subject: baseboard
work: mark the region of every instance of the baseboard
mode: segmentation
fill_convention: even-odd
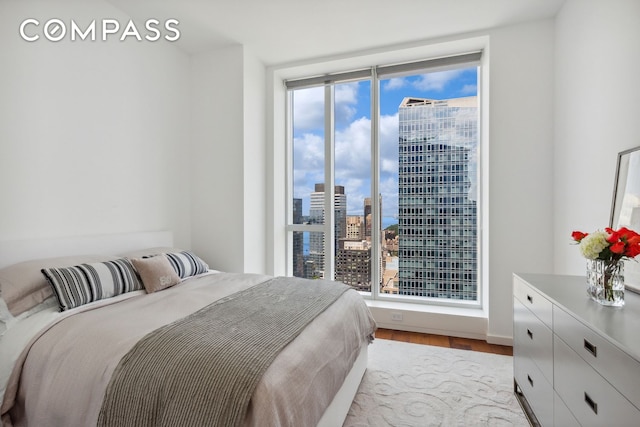
[[[449,330],[429,328],[409,325],[400,325],[397,323],[385,323],[377,322],[377,328],[403,331],[437,335],[449,336],[454,337],[481,340],[485,341],[485,335],[481,333],[476,333],[467,331],[455,330]]]
[[[381,328],[440,335],[482,340],[486,340],[487,318],[482,316],[480,310],[467,310],[444,307],[436,307],[440,312],[428,312],[425,307],[418,307],[406,304],[389,307],[370,304],[369,308],[377,324]]]
[[[511,337],[501,336],[491,335],[487,335],[486,338],[487,343],[508,346],[513,346],[513,338]]]

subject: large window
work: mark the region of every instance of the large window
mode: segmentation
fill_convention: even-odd
[[[480,52],[463,55],[288,81],[289,179],[288,188],[288,272],[297,277],[337,279],[374,298],[426,302],[475,304],[480,301],[479,216],[480,185],[478,159],[480,151],[479,106]]]

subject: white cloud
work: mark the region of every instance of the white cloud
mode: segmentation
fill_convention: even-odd
[[[347,213],[355,215],[362,215],[364,207],[364,197],[370,197],[371,153],[371,121],[367,118],[360,118],[349,124],[347,128],[342,131],[337,131],[335,135],[335,181],[337,185],[344,185],[347,197]]]
[[[398,172],[398,115],[397,113],[393,115],[381,115],[379,122],[380,152],[381,174]]]
[[[412,84],[417,90],[427,91],[431,90],[436,91],[442,91],[449,82],[462,74],[463,70],[447,70],[449,71],[434,72],[420,75],[418,79]]]
[[[383,86],[383,89],[388,90],[393,90],[401,88],[405,86],[407,81],[403,78],[391,78],[386,81]]]
[[[294,124],[296,131],[312,130],[318,130],[324,128],[324,87],[315,87],[311,88],[294,90],[294,110],[293,112]],[[345,124],[352,120],[356,112],[358,84],[356,83],[335,85],[334,103],[335,117],[337,123]]]
[[[468,95],[476,95],[477,93],[477,85],[473,84],[467,84],[466,86],[465,84],[461,90],[461,94]]]
[[[335,85],[334,102],[334,112],[336,123],[339,125],[346,125],[353,119],[356,113],[356,106],[358,102],[357,96],[358,90],[358,82],[353,83]]]
[[[382,198],[382,205],[383,217],[397,217],[398,213],[398,186],[397,175],[387,175],[386,178],[381,178],[379,187]]]
[[[309,197],[309,195],[313,190],[315,183],[320,183],[324,182],[324,139],[316,134],[306,133],[299,138],[295,138],[293,148],[293,173],[294,197],[299,198]]]
[[[313,87],[315,88],[301,89],[294,91],[293,102],[293,117],[296,130],[322,129],[324,122],[324,91],[322,87]]]
[[[347,128],[342,131],[336,131],[335,136],[335,165],[336,183],[339,178],[345,179],[355,177],[364,179],[370,177],[371,149],[371,121],[364,117],[351,122]]]

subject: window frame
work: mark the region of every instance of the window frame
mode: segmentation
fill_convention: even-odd
[[[485,187],[488,183],[488,120],[489,92],[488,88],[489,62],[489,36],[480,36],[462,40],[455,40],[441,43],[416,45],[379,52],[366,53],[350,58],[331,58],[323,61],[272,67],[268,69],[270,87],[274,109],[269,119],[273,120],[274,172],[280,164],[284,173],[279,177],[275,172],[271,189],[274,199],[272,244],[274,249],[268,262],[273,268],[273,274],[292,274],[290,263],[292,231],[315,231],[308,228],[291,225],[292,195],[289,185],[292,181],[291,171],[290,130],[284,126],[286,113],[287,91],[284,81],[300,79],[304,76],[314,75],[326,77],[346,69],[362,71],[369,64],[394,64],[393,66],[420,61],[424,58],[441,58],[473,52],[481,52],[478,95],[479,117],[478,129],[480,144],[479,160],[478,229],[478,299],[470,303],[466,301],[429,300],[424,297],[389,297],[379,293],[376,285],[372,287],[372,297],[378,300],[386,300],[390,302],[416,302],[422,305],[452,305],[459,308],[481,309],[485,314],[488,306],[488,258],[488,243],[486,237],[489,224],[488,197]],[[372,138],[372,149],[376,151],[372,158],[372,188],[372,208],[375,222],[380,216],[378,198],[379,169],[378,146],[377,138]],[[379,86],[374,78],[372,85],[372,108],[377,105]],[[372,133],[378,131],[378,111],[371,115]],[[379,276],[379,258],[375,255],[371,261],[377,265],[372,267],[374,274]],[[279,149],[287,155],[277,159]],[[379,283],[379,277],[372,278],[372,283]],[[327,227],[331,236],[333,229]],[[332,197],[325,195],[332,202]]]

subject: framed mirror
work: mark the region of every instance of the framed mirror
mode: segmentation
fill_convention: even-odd
[[[617,160],[616,175],[614,187],[610,223],[610,228],[617,229],[623,226],[640,233],[640,147],[636,147],[619,153]],[[630,290],[640,293],[640,261],[637,259],[624,262],[624,267],[625,287]]]

